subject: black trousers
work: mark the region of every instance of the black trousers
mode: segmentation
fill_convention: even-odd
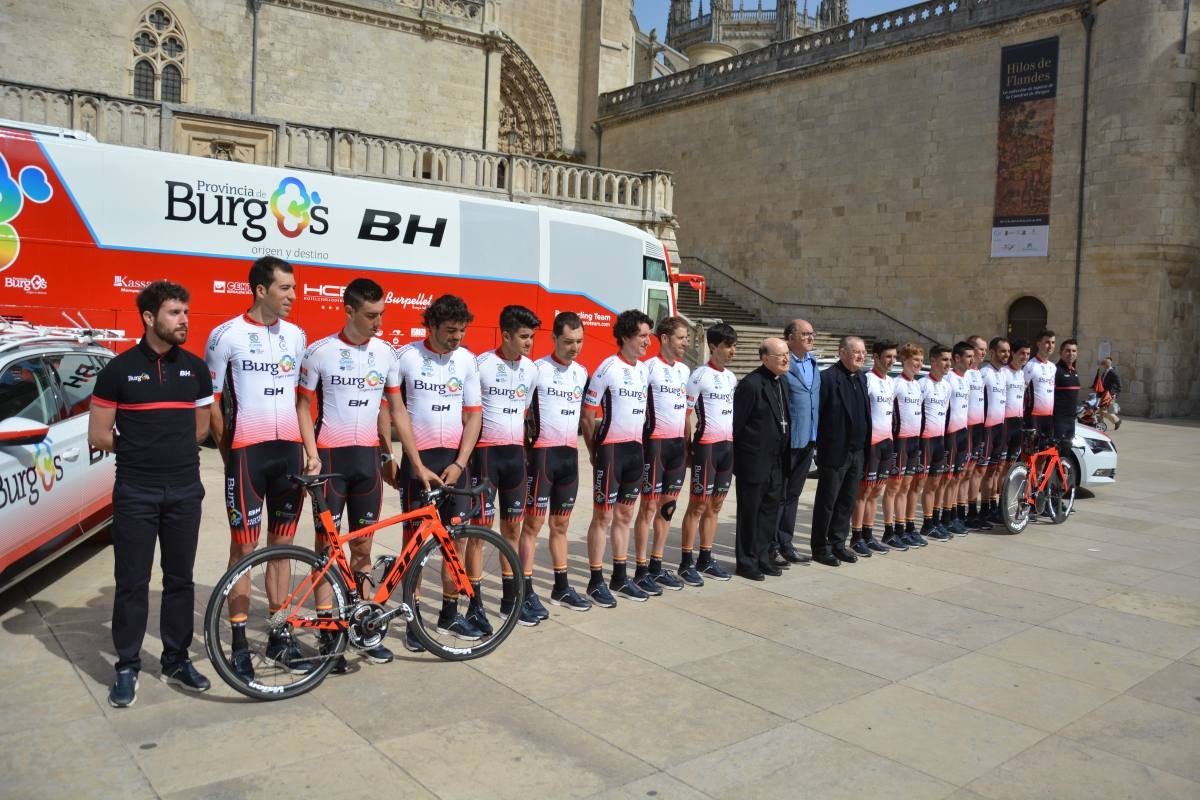
[[[116,669],[140,669],[142,645],[147,625],[150,581],[156,545],[161,542],[160,565],[163,573],[160,618],[160,633],[163,644],[161,663],[166,666],[188,658],[188,650],[193,640],[194,594],[193,573],[201,514],[201,502],[205,493],[201,482],[169,487],[151,487],[118,480],[113,489],[113,539],[115,590],[112,624],[113,643],[117,654]]]
[[[776,551],[788,551],[794,549],[794,537],[798,502],[810,470],[815,449],[815,443],[810,443],[807,447],[790,449],[785,457],[784,476],[784,491],[772,548]]]
[[[735,485],[737,506],[735,543],[737,569],[749,572],[759,572],[767,562],[774,530],[778,520],[779,507],[783,491],[783,466],[779,457],[769,458],[770,467],[767,480],[760,482],[748,482],[738,475]]]
[[[814,504],[811,537],[812,554],[828,553],[834,548],[844,546],[849,532],[853,508],[859,493],[859,485],[863,475],[864,451],[856,450],[849,455],[846,463],[838,467],[818,467],[818,483]]]

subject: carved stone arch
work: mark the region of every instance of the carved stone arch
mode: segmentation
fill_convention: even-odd
[[[499,118],[499,150],[508,153],[556,158],[564,156],[561,120],[555,102],[548,85],[532,60],[519,45],[505,35],[502,55],[500,85],[501,103]]]

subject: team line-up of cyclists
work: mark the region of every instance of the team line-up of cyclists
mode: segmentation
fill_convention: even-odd
[[[293,267],[268,256],[251,267],[252,309],[214,329],[204,353],[215,391],[211,427],[225,460],[225,499],[231,532],[230,564],[256,549],[265,505],[269,545],[294,539],[304,494],[289,474],[337,473],[323,491],[339,529],[344,515],[352,531],[379,520],[383,482],[397,488],[405,511],[422,504],[422,491],[432,485],[491,485],[475,521],[499,530],[518,550],[524,575],[503,576],[501,611],[532,627],[550,616],[532,585],[537,539],[548,518],[553,580],[550,602],[577,611],[616,606],[618,596],[634,601],[731,576],[712,556],[719,512],[732,484],[734,375],[727,367],[735,352],[736,332],[720,323],[706,331],[710,360],[691,371],[681,360],[689,338],[687,321],[672,316],[656,325],[660,354],[645,361],[653,321],[639,310],[622,311],[612,328],[618,349],[591,374],[577,361],[584,340],[582,320],[572,312],[560,312],[552,323],[553,351],[534,362],[529,358],[540,319],[525,306],[506,306],[500,315],[501,346],[477,357],[460,346],[473,316],[460,298],[444,294],[424,309],[427,339],[395,349],[380,339],[384,290],[369,278],[354,279],[345,290],[344,329],[307,346],[304,332],[286,319],[296,298]],[[1046,331],[1031,359],[1029,343],[977,338],[929,351],[929,373],[921,377],[926,353],[917,345],[876,342],[868,384],[872,431],[862,494],[854,512],[852,546],[859,554],[921,546],[994,523],[1003,465],[1019,458],[1028,387],[1033,424],[1054,435],[1056,387],[1075,370],[1050,362],[1055,336]],[[586,534],[590,574],[585,597],[568,580],[567,529],[578,489],[577,442],[581,432],[593,467],[593,515]],[[473,603],[461,614],[456,600],[444,601],[437,631],[471,642],[491,628],[482,605]],[[661,563],[673,513],[686,478],[690,486],[677,573]],[[230,604],[235,666],[253,674],[243,636],[250,598]],[[371,539],[366,536],[351,543],[351,567],[364,573],[371,568]],[[873,536],[876,499],[883,494],[883,542]],[[381,644],[362,653],[371,662],[387,663],[393,654]],[[631,576],[626,565],[631,528],[634,534],[635,568]],[[287,664],[289,642],[280,641],[272,659]],[[604,580],[604,551],[611,540],[612,578]],[[925,517],[919,533],[915,526],[918,497]],[[392,439],[401,443],[403,459],[392,458]],[[887,374],[898,357],[903,371],[893,379]],[[416,652],[422,645],[409,633],[404,644]],[[1078,351],[1074,342],[1065,342],[1064,359]],[[518,580],[523,580],[525,599],[517,608]],[[230,411],[222,411],[221,394],[231,395]],[[447,514],[466,514],[461,504]]]

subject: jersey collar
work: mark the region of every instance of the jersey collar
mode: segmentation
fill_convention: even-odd
[[[709,367],[716,371],[721,372],[725,370],[725,368],[716,366],[710,359],[707,363]]]
[[[439,351],[433,347],[430,338],[423,339],[423,346],[428,350],[434,354],[440,356],[444,355],[448,355],[451,351],[447,351],[443,352]]]
[[[626,359],[622,353],[618,350],[617,357],[623,362],[630,366],[635,366],[638,362],[635,360],[631,361]]]
[[[549,355],[551,360],[555,363],[563,367],[569,367],[569,364],[558,359],[552,351]]]
[[[355,342],[345,336],[344,329],[339,331],[337,335],[339,340],[354,347],[362,347],[369,343],[370,337],[362,342]]]
[[[656,358],[669,366],[675,366],[673,365],[678,362],[668,361],[664,358],[661,353],[656,355]]]
[[[873,365],[871,372],[875,374],[878,378],[883,379],[887,377],[885,374],[882,374],[877,371]]]
[[[243,321],[249,324],[254,326],[263,328],[270,327],[264,323],[258,321],[251,317],[248,312],[244,312],[242,316]]]

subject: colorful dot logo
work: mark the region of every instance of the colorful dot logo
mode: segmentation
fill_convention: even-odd
[[[520,384],[515,388],[514,392],[517,399],[523,399],[528,393],[528,388],[525,384]]]
[[[321,202],[320,194],[314,191],[310,194],[302,181],[292,176],[282,180],[270,198],[270,207],[276,220],[279,231],[288,238],[296,238],[310,225],[310,209]]]
[[[573,401],[580,401],[583,397],[583,391],[582,387],[576,386],[571,390],[571,396]]]
[[[456,377],[451,377],[446,382],[445,386],[448,393],[456,394],[462,391],[462,381]]]
[[[366,385],[371,388],[378,387],[383,381],[381,374],[377,371],[373,370],[368,372],[365,378]]]
[[[40,167],[27,166],[20,170],[17,180],[13,179],[8,162],[0,153],[0,271],[4,271],[16,261],[20,247],[20,239],[17,231],[10,223],[18,217],[24,206],[25,198],[40,205],[51,199],[53,192],[45,173]]]
[[[296,366],[296,362],[294,357],[290,355],[285,355],[278,361],[280,372],[284,374],[290,374]]]
[[[54,487],[57,477],[52,448],[53,441],[48,437],[34,446],[33,460],[36,471],[40,478],[43,489],[48,492]]]

